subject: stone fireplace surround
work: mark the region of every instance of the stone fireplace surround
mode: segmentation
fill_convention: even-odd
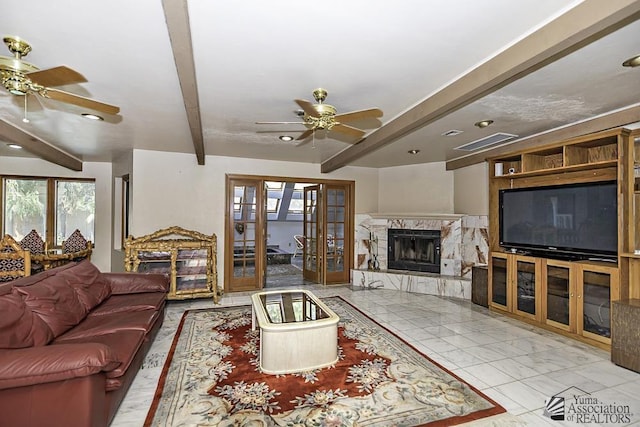
[[[353,288],[377,288],[394,289],[403,291],[471,299],[471,270],[474,265],[486,265],[488,257],[488,216],[448,214],[357,214],[355,231],[355,267],[351,272],[351,284]],[[396,229],[431,230],[441,230],[440,274],[405,271],[387,270],[387,232],[389,228]],[[370,235],[378,240],[378,260],[380,267],[379,271],[368,270]]]

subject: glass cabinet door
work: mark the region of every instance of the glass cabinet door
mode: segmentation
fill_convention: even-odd
[[[560,261],[554,261],[548,260],[545,271],[546,285],[546,323],[551,324],[567,331],[571,330],[571,319],[573,318],[572,297],[572,272],[570,264]]]
[[[533,259],[524,259],[518,256],[515,263],[515,286],[516,284],[515,293],[516,298],[515,303],[515,310],[521,314],[536,318],[535,317],[537,313],[537,290],[538,286],[537,267],[537,262]]]
[[[139,251],[137,257],[139,263],[134,270],[141,273],[153,273],[170,275],[172,263],[171,255],[171,251],[154,251],[151,250],[147,251]]]
[[[176,260],[176,293],[185,292],[191,293],[198,290],[209,290],[210,286],[207,274],[207,266],[208,258],[207,249],[178,249]]]
[[[602,271],[587,269],[583,267],[580,277],[578,295],[578,332],[585,336],[609,343],[611,335],[611,322],[610,315],[611,299],[616,299],[617,279],[615,272]]]
[[[507,256],[500,256],[494,255],[491,259],[490,279],[491,291],[491,301],[492,305],[496,305],[502,308],[507,308],[508,304],[507,292],[508,280],[508,260]]]

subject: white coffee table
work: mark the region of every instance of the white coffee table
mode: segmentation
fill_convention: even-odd
[[[263,372],[270,374],[279,374],[297,372],[330,366],[338,360],[337,327],[339,317],[314,295],[309,291],[297,289],[259,292],[252,295],[252,328],[255,329],[256,325],[260,328],[260,367]]]

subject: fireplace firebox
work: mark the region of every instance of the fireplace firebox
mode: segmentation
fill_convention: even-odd
[[[440,273],[440,230],[435,230],[388,229],[388,269],[416,271],[434,273]]]

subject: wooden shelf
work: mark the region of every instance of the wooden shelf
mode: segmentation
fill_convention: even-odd
[[[617,160],[611,160],[607,161],[603,161],[594,163],[574,165],[547,169],[541,169],[524,172],[519,172],[512,174],[493,176],[492,179],[502,179],[504,180],[529,177],[539,176],[564,173],[585,171],[589,170],[610,168],[613,167],[617,167]]]

